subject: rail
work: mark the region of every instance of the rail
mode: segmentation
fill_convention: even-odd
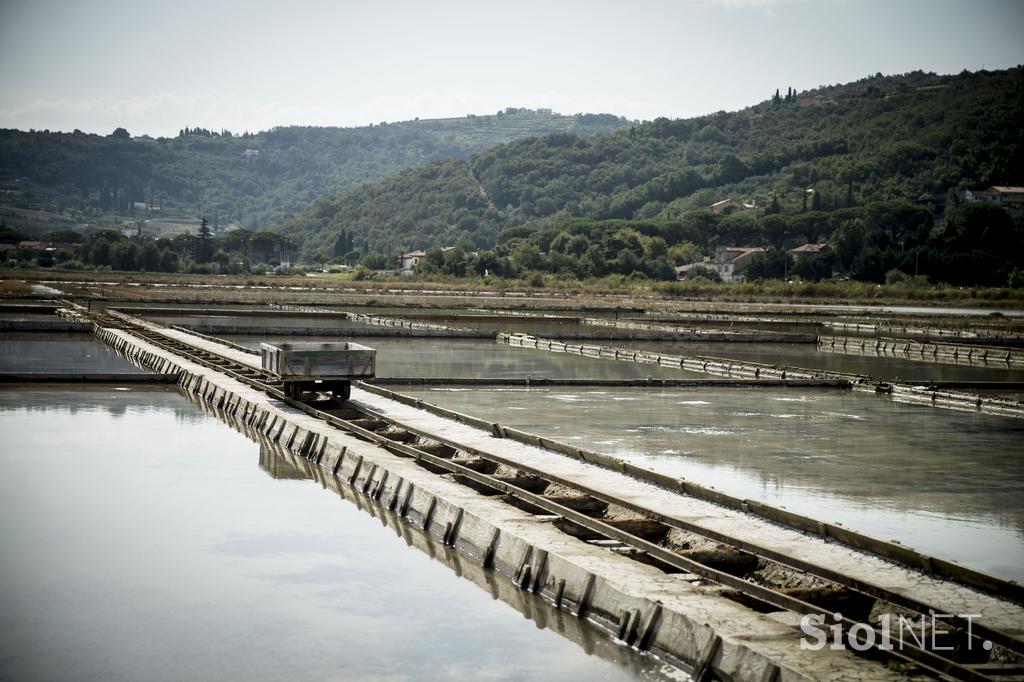
[[[517,461],[465,446],[432,433],[423,432],[363,406],[331,400],[300,401],[287,398],[273,375],[220,354],[178,341],[116,312],[95,316],[96,325],[123,329],[160,348],[231,377],[359,439],[371,442],[398,456],[411,458],[429,469],[445,473],[477,489],[491,490],[508,501],[558,517],[575,529],[629,548],[636,558],[710,581],[743,595],[745,599],[802,614],[828,611],[828,604],[811,594],[796,594],[753,582],[698,558],[657,544],[652,538],[657,537],[658,525],[693,533],[763,561],[780,565],[865,596],[925,615],[942,609],[773,551],[708,530],[684,520],[666,517],[653,510]],[[845,619],[840,623],[853,638],[869,647],[861,653],[883,661],[894,660],[917,666],[935,676],[966,680],[996,680],[984,669],[966,664],[890,632],[899,646],[891,650],[880,647],[881,632],[868,624]],[[986,639],[1019,655],[1024,654],[1024,643],[1012,635],[975,623],[953,621],[963,638]],[[458,421],[490,429],[493,434],[551,448],[554,442],[459,414]],[[649,522],[636,528],[600,518],[606,509],[609,504],[637,513]],[[515,477],[504,477],[453,459],[456,452],[519,472]],[[451,417],[456,414],[382,388],[363,384],[365,389]],[[1001,596],[1021,598],[1021,585],[985,575],[989,588],[995,587]],[[560,487],[558,498],[542,494],[553,483]],[[594,454],[573,448],[578,457],[589,462]],[[386,504],[392,511],[399,501],[395,495]],[[692,494],[693,484],[684,483],[682,492]],[[346,418],[330,413],[344,410]],[[516,579],[528,581],[529,576],[518,575]],[[743,509],[754,504],[745,499]],[[566,498],[565,488],[575,492]],[[623,473],[636,473],[624,466]],[[445,529],[446,537],[452,533],[451,527]]]

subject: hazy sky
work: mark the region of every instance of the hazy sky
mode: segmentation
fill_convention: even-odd
[[[107,132],[124,125],[132,134],[174,134],[185,125],[240,132],[290,124],[361,125],[373,122],[491,113],[508,106],[549,107],[562,113],[605,112],[641,119],[688,116],[751,105],[790,85],[799,89],[918,69],[947,73],[1024,64],[1024,2],[931,0],[539,0],[417,0],[277,0],[270,2],[231,0],[0,0],[0,127]]]

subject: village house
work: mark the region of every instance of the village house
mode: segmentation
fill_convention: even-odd
[[[817,255],[822,253],[826,249],[827,245],[826,243],[806,243],[798,247],[789,250],[789,253],[793,255],[795,261],[802,257]]]
[[[725,198],[707,207],[714,213],[722,215],[727,215],[741,211],[754,209],[757,205],[753,203],[744,203],[731,198]]]
[[[416,267],[427,254],[424,250],[415,250],[402,254],[398,259],[398,269],[404,275],[409,276],[413,275]],[[443,254],[455,249],[457,247],[451,246],[443,246],[440,250]]]
[[[994,203],[1004,208],[1015,218],[1024,215],[1024,187],[1016,186],[992,186],[985,190],[966,190],[965,199],[969,202],[986,201]]]
[[[707,258],[702,262],[676,267],[677,278],[683,279],[688,271],[695,267],[701,267],[715,271],[719,275],[723,282],[741,283],[745,281],[744,271],[749,264],[753,256],[766,251],[762,247],[718,247],[714,258]]]
[[[422,250],[415,250],[402,254],[399,258],[399,269],[404,274],[412,274],[421,260],[426,257],[426,252]]]

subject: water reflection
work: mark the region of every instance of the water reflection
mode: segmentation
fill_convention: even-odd
[[[596,629],[560,616],[530,595],[511,590],[511,582],[485,574],[351,492],[331,486],[333,479],[267,444],[258,445],[171,389],[145,387],[121,393],[106,389],[0,390],[0,540],[0,679],[150,680],[243,678],[256,680],[345,678],[350,679],[665,679],[659,661],[616,646]],[[320,493],[302,479],[311,478],[327,489]],[[512,619],[510,605],[525,617]],[[451,569],[468,579],[453,581]],[[596,655],[587,657],[574,642]]]
[[[639,656],[620,646],[585,621],[580,620],[565,611],[552,609],[548,603],[531,592],[518,589],[512,581],[489,570],[484,570],[477,561],[468,558],[452,547],[445,545],[416,526],[405,522],[399,515],[387,510],[385,506],[349,487],[306,460],[269,443],[258,434],[249,435],[262,441],[260,449],[260,467],[275,479],[308,479],[348,501],[380,522],[383,527],[388,528],[409,547],[414,547],[489,594],[493,600],[504,602],[511,606],[540,630],[549,629],[577,644],[589,655],[596,655],[626,669],[635,679],[688,679],[682,672],[659,664],[650,656]],[[320,574],[310,574],[302,579],[316,580]]]
[[[0,413],[25,413],[59,420],[62,415],[83,416],[95,413],[115,418],[145,419],[152,413],[171,414],[177,424],[186,426],[199,423],[206,418],[190,405],[181,403],[179,391],[173,386],[134,384],[130,386],[101,387],[86,385],[15,386],[0,386],[0,390],[8,399],[0,400]],[[122,394],[138,394],[138,397],[128,397]]]
[[[0,372],[75,373],[134,373],[143,371],[118,356],[108,347],[89,334],[21,333],[0,333]]]
[[[1010,578],[1024,578],[1024,470],[1015,456],[1024,437],[1024,424],[1019,420],[894,403],[879,397],[832,390],[758,389],[614,390],[517,389],[429,390],[408,388],[401,392],[480,417],[618,456],[746,498],[758,499],[902,543]]]

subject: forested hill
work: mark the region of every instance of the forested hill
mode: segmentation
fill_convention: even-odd
[[[1024,71],[1017,69],[943,76],[919,72],[887,77],[881,75],[805,93],[763,92],[767,99],[747,109],[684,120],[659,120],[589,139],[563,133],[513,142],[476,153],[468,159],[432,163],[317,203],[309,210],[273,228],[303,243],[304,253],[330,257],[337,243],[391,255],[401,248],[421,248],[457,242],[490,248],[504,229],[525,235],[538,228],[557,227],[574,219],[675,220],[727,197],[759,207],[750,213],[824,211],[895,199],[931,209],[936,218],[963,188],[1024,184],[1024,129],[1020,124],[1024,103]]]
[[[264,227],[309,207],[315,199],[392,175],[400,170],[436,160],[460,157],[507,141],[552,133],[569,133],[582,136],[611,132],[632,125],[623,118],[605,114],[557,115],[545,110],[509,109],[494,115],[388,123],[355,128],[319,127],[282,127],[254,134],[187,128],[174,138],[133,137],[122,128],[109,135],[0,130],[0,203],[58,213],[76,222],[94,222],[98,218],[139,217],[134,205],[142,202],[159,209],[160,215],[188,217],[198,223],[200,215],[248,228]]]

